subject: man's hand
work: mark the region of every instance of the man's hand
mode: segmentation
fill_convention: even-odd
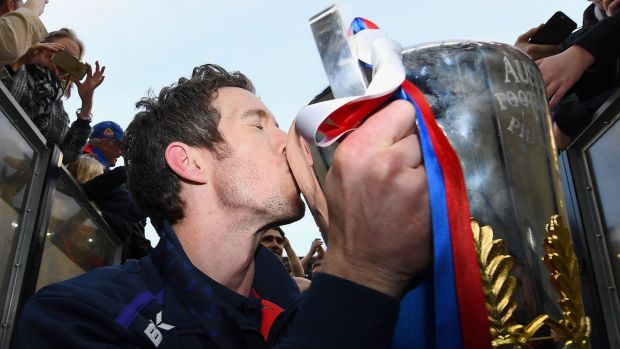
[[[536,61],[541,72],[546,86],[546,90],[550,108],[553,109],[557,106],[566,93],[579,79],[590,65],[594,63],[594,57],[586,50],[578,46],[574,45],[565,51],[559,54]]]
[[[319,239],[319,241],[322,243],[316,248],[317,258],[318,260],[322,260],[323,259],[325,255],[325,251],[322,246],[323,242],[323,241]]]
[[[396,100],[372,116],[358,129],[350,134],[338,147],[326,179],[326,195],[329,211],[329,230],[330,248],[326,253],[323,271],[369,287],[394,297],[399,297],[412,278],[417,275],[428,265],[431,256],[430,223],[430,212],[426,177],[418,137],[411,131],[415,129],[415,113],[411,103]]]
[[[531,44],[528,40],[539,30],[545,25],[543,23],[537,27],[533,28],[529,30],[525,33],[518,37],[518,38],[514,45],[519,48],[525,52],[530,56],[532,60],[538,60],[550,56],[554,55],[560,52],[560,45]]]
[[[323,243],[323,242],[321,239],[317,238],[312,241],[311,246],[308,252],[309,257],[310,256],[313,256],[314,254],[320,252],[318,251],[323,249],[321,247]]]
[[[283,247],[286,249],[291,248],[290,242],[287,237],[284,237],[283,243]]]
[[[45,7],[45,6],[48,2],[48,0],[28,0],[24,5],[24,6],[40,16],[44,11]]]

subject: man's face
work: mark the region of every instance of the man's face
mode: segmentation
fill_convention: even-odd
[[[284,240],[278,230],[274,229],[270,229],[265,232],[261,238],[260,243],[265,247],[269,249],[280,258],[282,258],[283,252],[283,246]]]
[[[252,216],[266,223],[283,224],[297,220],[303,216],[304,208],[285,156],[286,133],[279,129],[275,120],[264,104],[252,93],[240,88],[225,87],[218,90],[218,95],[214,103],[221,115],[218,128],[226,143],[225,154],[218,159],[214,171],[214,187],[222,205],[234,212],[250,211]]]
[[[104,138],[101,143],[99,147],[110,167],[114,167],[116,165],[117,159],[121,156],[122,152],[121,143],[116,140]]]

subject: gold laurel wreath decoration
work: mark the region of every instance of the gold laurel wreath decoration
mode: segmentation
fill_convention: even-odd
[[[493,239],[494,233],[490,226],[481,227],[477,221],[472,219],[471,224],[482,280],[492,339],[493,348],[514,348],[533,349],[531,343],[549,338],[535,338],[534,335],[544,326],[550,327],[554,335],[553,339],[563,341],[562,348],[589,349],[590,321],[584,314],[582,304],[577,261],[573,251],[570,233],[562,224],[558,215],[551,217],[551,223],[546,227],[548,235],[544,243],[546,253],[544,261],[551,274],[553,286],[560,296],[560,305],[563,310],[563,320],[557,321],[546,315],[539,315],[526,326],[512,322],[512,316],[517,307],[513,298],[517,285],[515,277],[511,275],[515,260],[506,251],[505,242],[500,239]]]
[[[582,349],[589,348],[590,326],[590,319],[585,316],[582,301],[578,261],[574,253],[570,231],[564,224],[560,215],[551,216],[551,222],[546,226],[547,236],[544,241],[544,246],[546,253],[543,260],[547,268],[551,273],[550,280],[560,299],[559,304],[562,310],[563,318],[559,321],[548,321],[548,325],[555,331],[558,336],[566,338],[563,348],[577,348]]]
[[[529,333],[535,333],[543,324],[537,321],[541,325],[532,327],[526,332],[524,326],[512,323],[512,316],[517,307],[513,297],[517,285],[516,278],[511,274],[514,263],[513,257],[507,254],[504,241],[500,239],[494,240],[493,229],[489,226],[480,227],[477,221],[472,218],[471,223],[474,239],[476,252],[478,256],[487,311],[490,324],[490,330],[493,348],[532,348],[527,342],[529,338]]]

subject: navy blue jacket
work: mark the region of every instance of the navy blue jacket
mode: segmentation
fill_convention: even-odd
[[[398,302],[385,295],[340,278],[324,274],[317,274],[309,291],[301,295],[280,261],[267,249],[258,247],[255,257],[256,270],[253,291],[283,309],[269,330],[267,340],[261,333],[261,325],[265,324],[264,305],[256,296],[247,298],[233,292],[204,275],[193,266],[181,248],[170,226],[166,225],[160,243],[150,255],[139,260],[131,260],[121,266],[101,268],[73,279],[46,287],[33,296],[24,308],[18,321],[12,348],[64,348],[253,348],[389,348],[398,312]]]

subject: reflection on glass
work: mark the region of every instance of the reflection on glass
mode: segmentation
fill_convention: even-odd
[[[118,263],[118,247],[103,229],[97,225],[90,215],[71,195],[71,188],[61,178],[58,182],[58,187],[54,194],[51,217],[49,221],[45,245],[37,285],[37,289],[54,282],[65,280],[102,266]]]
[[[12,263],[18,236],[19,229],[25,209],[26,199],[33,175],[34,151],[4,114],[0,110],[0,284],[0,299],[5,299],[5,292],[13,263]]]
[[[602,217],[612,268],[617,286],[620,286],[620,260],[614,256],[620,257],[620,183],[616,177],[620,170],[620,161],[618,161],[618,150],[620,147],[620,123],[616,122],[589,148],[588,155],[590,160],[592,176]]]

